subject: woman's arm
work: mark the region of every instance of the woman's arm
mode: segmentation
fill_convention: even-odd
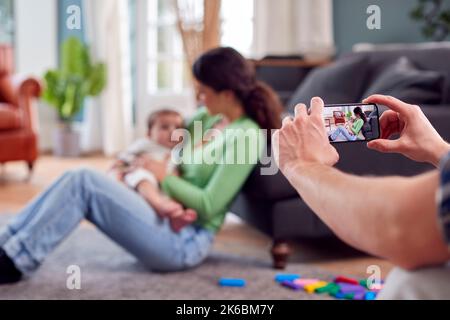
[[[235,165],[219,164],[207,185],[203,188],[198,187],[176,176],[167,176],[162,183],[162,188],[171,198],[176,200],[181,203],[186,207],[196,210],[200,219],[207,220],[215,216],[219,213],[224,211],[239,191],[250,173],[254,165]]]
[[[355,121],[351,127],[351,133],[355,135],[358,135],[362,128],[364,124],[364,121],[362,119],[358,119],[356,122]]]
[[[196,210],[200,218],[207,220],[219,213],[224,211],[242,187],[258,160],[259,156],[259,149],[255,152],[249,144],[245,143],[243,144],[237,143],[233,140],[227,142],[227,147],[224,156],[226,160],[227,151],[233,151],[236,156],[239,152],[243,152],[246,160],[245,163],[236,163],[230,164],[224,163],[218,164],[213,174],[205,187],[201,188],[190,183],[184,180],[180,177],[172,176],[167,176],[162,182],[162,188],[170,197],[178,201],[187,207]],[[238,136],[237,139],[243,138]]]

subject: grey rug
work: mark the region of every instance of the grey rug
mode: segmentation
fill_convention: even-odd
[[[84,226],[75,231],[54,253],[49,256],[43,265],[34,276],[16,285],[0,287],[0,299],[168,299],[172,300],[179,299],[330,299],[325,295],[310,295],[303,292],[291,291],[279,285],[273,280],[278,271],[271,269],[268,261],[228,254],[215,251],[201,266],[184,272],[161,274],[148,272],[134,258],[95,229]],[[316,277],[326,280],[332,280],[331,274],[300,264],[290,264],[286,272],[300,274],[305,277]],[[81,267],[81,290],[68,290],[66,284],[68,276],[66,268],[72,264]],[[244,278],[248,284],[243,288],[222,288],[216,284],[220,277]],[[0,226],[5,224],[5,216],[0,214]]]

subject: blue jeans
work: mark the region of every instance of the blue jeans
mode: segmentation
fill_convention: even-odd
[[[152,270],[165,272],[183,270],[200,264],[207,256],[212,246],[214,236],[213,232],[194,225],[187,226],[178,233],[172,231],[167,219],[161,219],[141,196],[105,175],[86,169],[79,169],[65,174],[14,218],[0,233],[0,245],[22,273],[30,274],[38,268],[48,254],[78,226],[83,219],[90,221],[109,237],[136,257],[147,267]]]
[[[346,140],[347,141],[356,141],[357,137],[355,135],[351,135],[345,127],[341,126],[339,126],[330,136],[333,141],[335,141],[341,134]]]

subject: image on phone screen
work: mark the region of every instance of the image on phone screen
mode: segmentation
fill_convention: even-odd
[[[367,141],[378,139],[380,134],[379,121],[379,113],[377,105],[373,104],[348,104],[346,105],[325,105],[323,116],[326,129],[331,143],[333,143]]]

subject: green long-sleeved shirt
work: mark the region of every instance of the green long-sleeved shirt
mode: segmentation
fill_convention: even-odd
[[[351,128],[352,132],[356,135],[358,135],[362,128],[364,124],[364,121],[361,119],[357,119],[353,124]]]
[[[225,128],[224,133],[210,142],[204,143],[202,147],[193,148],[204,137],[195,135],[194,124],[195,120],[201,122],[203,129],[201,135],[207,130],[213,127],[220,118],[210,116],[205,109],[200,109],[187,128],[192,138],[183,149],[182,162],[180,166],[180,176],[167,176],[162,183],[162,188],[165,193],[185,206],[197,210],[198,218],[196,224],[215,232],[219,230],[223,223],[226,214],[233,199],[238,193],[257,162],[261,153],[263,140],[260,134],[258,125],[248,117],[241,117]],[[214,156],[222,161],[211,161],[205,157]],[[256,137],[257,141],[250,140]]]

